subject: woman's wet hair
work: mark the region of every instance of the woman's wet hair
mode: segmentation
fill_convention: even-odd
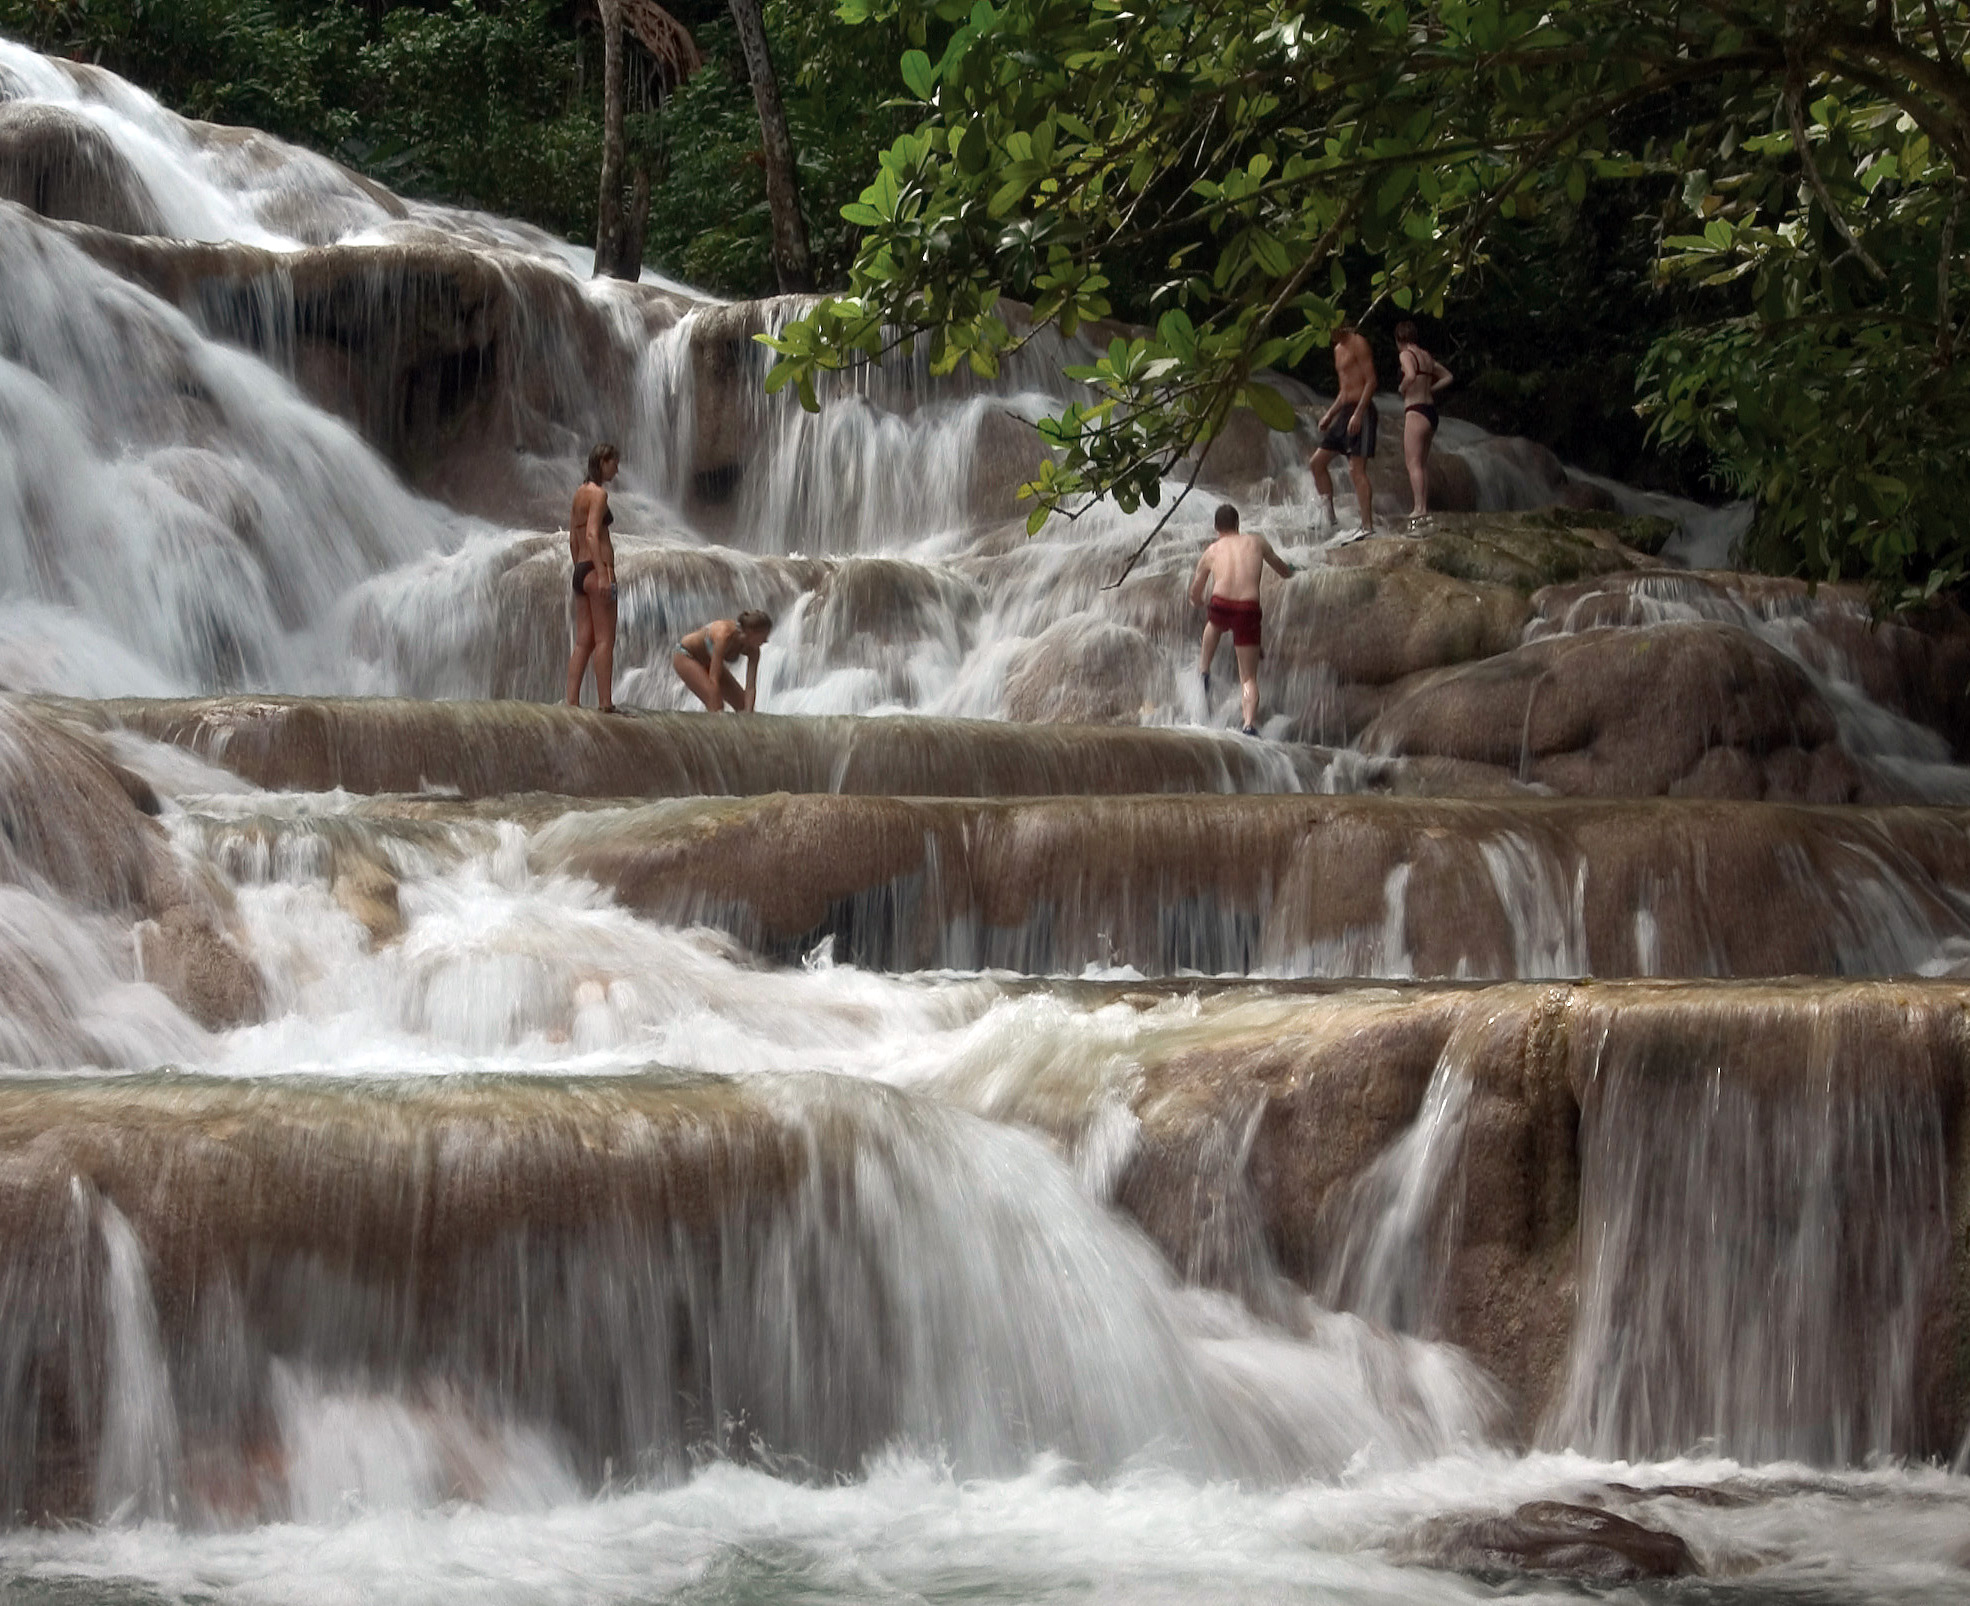
[[[750,609],[741,612],[737,615],[736,622],[741,629],[749,633],[757,634],[770,632],[773,622],[770,616],[762,611]]]
[[[620,463],[620,452],[614,444],[605,442],[595,445],[588,456],[587,469],[587,480],[600,483],[602,465],[606,462]]]
[[[1412,321],[1405,321],[1396,323],[1393,332],[1395,340],[1400,344],[1406,343],[1413,344],[1419,341],[1417,325]]]

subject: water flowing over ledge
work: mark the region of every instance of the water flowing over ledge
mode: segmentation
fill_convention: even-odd
[[[519,224],[406,199],[267,135],[183,121],[108,73],[0,47],[0,689],[116,700],[0,699],[0,1590],[85,1599],[867,1599],[1478,1601],[1495,1569],[1707,1575],[1735,1600],[1958,1599],[1970,1555],[1970,1110],[1965,813],[1970,786],[1970,619],[1949,603],[1883,623],[1856,590],[1721,572],[1743,516],[1589,481],[1534,445],[1445,420],[1431,466],[1433,528],[1333,546],[1310,530],[1310,394],[1290,434],[1235,416],[1193,497],[1123,585],[1112,583],[1154,516],[1100,511],[1027,540],[1016,494],[1086,344],[1034,340],[994,384],[932,379],[919,355],[839,377],[816,416],[760,388],[787,299],[723,306],[673,283],[592,281],[587,253]],[[1186,578],[1219,493],[1303,570],[1266,588],[1265,743],[1229,736],[1236,688],[1199,680]],[[596,438],[619,440],[620,720],[554,707],[569,641],[566,499]],[[748,605],[774,613],[760,718],[690,718],[668,659],[678,632]],[[1410,505],[1399,452],[1372,465],[1382,526]]]
[[[1491,1386],[1425,1340],[1457,1342],[1505,1384],[1505,1430],[1618,1458],[1712,1442],[1726,1454],[1844,1464],[1874,1453],[1948,1454],[1970,1398],[1963,1343],[1970,990],[1935,984],[1651,985],[1212,999],[1186,1010],[1137,999],[1125,1054],[1092,1054],[1018,1077],[988,1063],[909,1093],[833,1076],[416,1079],[360,1089],[331,1081],[17,1080],[0,1086],[3,1504],[22,1515],[145,1512],[199,1522],[331,1515],[340,1477],[377,1496],[535,1501],[618,1478],[666,1483],[712,1452],[807,1476],[857,1469],[885,1445],[944,1450],[962,1475],[1011,1472],[1045,1448],[1099,1471],[1132,1460],[1269,1482],[1332,1475],[1367,1443],[1390,1465],[1452,1448],[1501,1424]],[[1321,1310],[1286,1279],[1320,1280],[1378,1236],[1386,1247],[1330,1286],[1398,1331]],[[1239,1296],[1214,1305],[1101,1207],[1105,1189],[1186,1279]],[[1727,1204],[1744,1238],[1685,1237],[1688,1223]],[[1681,1141],[1691,1101],[1713,1109],[1702,1145]],[[1400,1203],[1377,1192],[1389,1164],[1416,1171]],[[1447,1076],[1468,1085],[1451,1107],[1428,1096]],[[1421,1146],[1398,1140],[1416,1119],[1443,1133]],[[1018,1128],[1050,1133],[1066,1160]]]

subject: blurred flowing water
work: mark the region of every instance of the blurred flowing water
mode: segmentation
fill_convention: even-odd
[[[1557,1052],[1535,1033],[1500,1057],[1500,1019],[1564,1011],[1530,983],[1591,973],[1759,975],[1758,948],[1705,903],[1723,847],[1661,841],[1647,893],[1616,926],[1598,915],[1594,824],[1461,804],[1414,826],[1428,853],[1360,860],[1361,895],[1296,925],[1295,898],[1338,878],[1291,823],[1250,841],[1299,844],[1245,889],[1104,878],[1103,865],[1193,865],[1223,820],[1198,799],[1060,799],[1057,887],[1015,917],[974,907],[1037,852],[1032,813],[920,814],[904,833],[924,862],[788,942],[673,873],[664,907],[638,907],[602,863],[625,842],[673,849],[718,826],[723,800],[459,799],[265,791],[218,763],[123,731],[104,749],[153,792],[170,866],[230,908],[265,993],[251,1025],[204,1025],[145,978],[160,937],[117,913],[129,879],[80,805],[44,840],[7,814],[0,863],[0,1595],[11,1601],[1462,1601],[1500,1598],[1484,1576],[1413,1563],[1430,1520],[1553,1499],[1605,1504],[1682,1535],[1709,1576],[1677,1597],[1720,1602],[1946,1601],[1970,1591],[1970,1482],[1931,1458],[1921,1368],[1948,1291],[1957,1108],[1935,1042],[1856,1036],[1836,999],[1771,1080],[1798,999],[1666,991],[1582,1028],[1578,1250],[1551,1295],[1576,1310],[1556,1404],[1530,1436],[1512,1428],[1503,1384],[1447,1336],[1462,1250],[1494,1215],[1501,1107]],[[672,707],[671,635],[739,603],[775,609],[765,702],[787,713],[1007,716],[1050,629],[1114,632],[1153,725],[1213,722],[1165,609],[1203,511],[1175,520],[1142,588],[1102,592],[1146,523],[1103,513],[1028,545],[984,515],[1013,423],[1053,404],[1063,349],[1037,341],[998,386],[938,389],[898,364],[812,417],[757,393],[765,353],[685,286],[592,284],[585,254],[517,224],[402,200],[264,136],[183,123],[122,81],[0,42],[0,108],[66,118],[110,224],[57,225],[0,203],[0,685],[90,696],[244,690],[548,696],[565,636],[565,539],[418,494],[355,424],[308,401],[306,355],[269,337],[331,249],[374,265],[360,317],[387,326],[412,252],[444,251],[499,288],[513,408],[548,421],[510,490],[558,500],[588,431],[621,438],[626,700]],[[1319,1227],[1319,1276],[1289,1276],[1250,1182],[1277,1134],[1235,1109],[1158,1196],[1207,1249],[1182,1268],[1138,1195],[1180,1170],[1141,1091],[1161,1067],[1227,1053],[1256,1088],[1286,1055],[1410,1009],[1457,1019]],[[1937,872],[1959,820],[1803,822],[1781,842],[1824,975],[1947,973],[1970,938],[1970,891]],[[1194,732],[1198,791],[1346,791],[1352,759],[1227,756]],[[1858,750],[1943,784],[1937,739],[1871,703],[1814,650]],[[188,307],[112,267],[100,231],[136,238],[156,274],[195,249],[232,253],[237,293]],[[1308,485],[1282,439],[1254,522],[1304,560]],[[52,769],[6,705],[0,780],[30,790]],[[925,719],[911,759],[949,774],[959,755],[964,728]],[[1716,605],[1667,581],[1627,605],[1669,619]],[[1490,506],[1533,500],[1504,457],[1478,455]],[[1797,623],[1735,602],[1740,623],[1787,651]],[[54,884],[89,873],[105,888],[87,909]],[[1728,536],[1687,509],[1692,544]]]

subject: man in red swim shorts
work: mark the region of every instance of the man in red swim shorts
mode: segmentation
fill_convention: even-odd
[[[1211,663],[1224,633],[1232,636],[1241,684],[1242,729],[1246,735],[1257,735],[1258,666],[1261,655],[1261,613],[1259,593],[1262,566],[1268,565],[1284,578],[1295,573],[1263,537],[1240,532],[1238,510],[1229,503],[1219,506],[1215,515],[1215,537],[1200,557],[1188,594],[1193,605],[1204,604],[1209,586],[1207,621],[1203,634],[1200,668],[1208,704]]]

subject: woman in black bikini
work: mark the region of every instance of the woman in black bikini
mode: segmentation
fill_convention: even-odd
[[[598,444],[589,455],[586,479],[575,494],[569,532],[573,571],[575,639],[567,671],[566,704],[579,705],[583,676],[592,661],[600,712],[615,712],[612,696],[613,653],[617,630],[617,591],[607,485],[618,473],[619,453],[614,444]]]
[[[1399,357],[1399,391],[1405,405],[1404,430],[1404,453],[1412,490],[1413,514],[1417,519],[1428,515],[1428,459],[1439,418],[1434,398],[1454,381],[1452,373],[1418,344],[1416,324],[1406,321],[1397,324],[1394,331]]]

